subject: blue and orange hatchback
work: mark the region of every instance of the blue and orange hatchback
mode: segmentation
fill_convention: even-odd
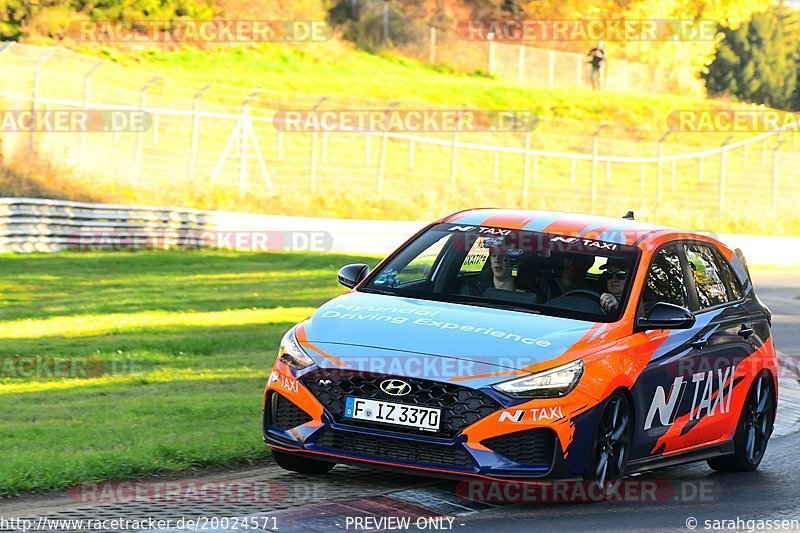
[[[604,485],[618,483],[627,472],[705,459],[715,470],[746,471],[758,468],[772,431],[777,405],[777,363],[770,330],[771,313],[756,297],[743,256],[709,236],[636,222],[630,214],[621,219],[540,211],[474,210],[450,215],[426,227],[371,271],[367,265],[347,265],[339,271],[339,281],[352,290],[332,300],[286,334],[264,394],[263,435],[280,467],[302,473],[324,473],[340,462],[438,475],[503,480],[581,478]]]

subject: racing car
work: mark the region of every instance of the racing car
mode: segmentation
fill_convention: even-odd
[[[754,471],[760,464],[773,429],[778,397],[778,368],[771,332],[771,312],[756,296],[743,255],[709,236],[635,221],[631,213],[621,218],[539,211],[477,209],[451,214],[425,227],[376,266],[357,264],[343,266],[337,278],[350,291],[326,303],[284,335],[263,398],[263,436],[279,466],[294,472],[325,474],[339,462],[439,476],[496,480],[584,479],[608,487],[635,471],[704,460],[716,471]]]

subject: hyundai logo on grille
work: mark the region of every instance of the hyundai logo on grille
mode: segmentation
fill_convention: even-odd
[[[382,391],[390,395],[397,396],[404,396],[411,392],[411,386],[406,382],[401,380],[395,379],[389,379],[381,382],[380,387]]]

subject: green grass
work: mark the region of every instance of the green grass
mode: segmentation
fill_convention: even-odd
[[[342,292],[336,281],[336,269],[344,263],[375,259],[332,255],[278,254],[245,254],[214,252],[148,252],[140,253],[70,253],[47,255],[2,255],[0,263],[0,356],[87,357],[104,362],[107,371],[114,360],[116,372],[89,378],[32,379],[0,378],[0,495],[64,488],[81,481],[133,478],[166,471],[256,461],[270,454],[259,436],[262,391],[282,333],[324,301]]]

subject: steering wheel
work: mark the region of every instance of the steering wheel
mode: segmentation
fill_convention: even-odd
[[[578,296],[588,298],[594,300],[597,304],[602,306],[601,303],[601,295],[594,291],[587,289],[575,289],[565,293],[561,295],[561,297]]]

